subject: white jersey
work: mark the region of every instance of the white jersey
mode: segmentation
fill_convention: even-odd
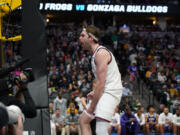
[[[102,46],[99,46],[95,51],[93,55],[91,60],[92,70],[95,77],[96,78],[97,78],[96,71],[95,58],[96,53],[100,50],[98,49],[102,49],[102,48],[107,50],[110,54],[111,55],[111,59],[110,63],[108,63],[107,71],[106,75],[104,91],[106,93],[108,93],[117,98],[120,100],[120,98],[122,94],[122,90],[123,88],[121,80],[121,76],[116,62],[115,58],[111,52],[106,48]]]
[[[173,121],[173,117],[172,113],[168,113],[168,115],[165,115],[164,112],[160,114],[159,117],[159,124],[164,124],[168,121],[174,122]]]
[[[113,116],[110,124],[120,124],[120,114],[119,113],[115,113]]]
[[[178,126],[180,126],[180,116],[178,116],[175,114],[174,113],[173,119],[173,123]]]
[[[145,123],[145,115],[142,113],[140,117],[139,117],[137,113],[136,112],[135,116],[140,126],[144,125]]]

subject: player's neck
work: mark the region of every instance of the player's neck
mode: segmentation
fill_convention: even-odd
[[[138,116],[141,116],[142,113],[137,113]]]
[[[97,43],[95,43],[91,45],[91,47],[90,51],[92,55],[93,55],[96,50],[100,45]]]

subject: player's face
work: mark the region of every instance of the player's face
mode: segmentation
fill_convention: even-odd
[[[131,115],[131,110],[129,108],[127,111],[128,116],[129,115]]]
[[[165,107],[164,112],[166,115],[169,113],[169,109],[167,108],[166,109]]]
[[[141,108],[140,110],[139,108],[138,113],[141,114],[142,112]]]
[[[154,113],[155,111],[155,110],[152,106],[149,111],[149,112]]]
[[[59,116],[60,114],[60,110],[56,110],[56,115]]]
[[[88,50],[89,48],[89,43],[90,39],[89,41],[89,36],[86,31],[82,31],[79,38],[79,41],[82,46],[83,50]]]

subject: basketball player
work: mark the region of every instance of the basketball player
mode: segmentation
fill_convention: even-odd
[[[173,117],[173,131],[174,135],[179,135],[180,133],[180,108],[175,110],[177,111],[176,112]]]
[[[169,112],[169,110],[166,106],[164,109],[164,112],[159,115],[159,119],[160,131],[161,135],[164,135],[164,132],[171,132],[173,128],[173,114]]]
[[[89,107],[82,113],[79,120],[81,129],[82,135],[92,135],[91,130],[89,122],[90,123],[95,117],[96,119],[96,134],[99,135],[108,135],[108,129],[110,120],[111,122],[112,116],[116,107],[119,103],[121,98],[122,92],[122,88],[121,77],[117,64],[113,55],[108,49],[104,47],[99,44],[100,32],[100,30],[96,27],[92,25],[89,26],[83,29],[80,35],[79,40],[84,50],[88,50],[91,52],[92,56],[91,62],[92,68],[92,70],[97,81],[96,82],[96,87],[92,92],[88,94],[88,98],[91,98],[91,103]]]
[[[157,134],[159,131],[158,116],[159,115],[155,113],[155,108],[154,107],[150,105],[148,108],[148,112],[145,116],[145,120],[146,130],[147,134],[150,135],[151,130],[155,130]]]

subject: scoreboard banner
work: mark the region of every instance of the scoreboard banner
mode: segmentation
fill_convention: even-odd
[[[141,5],[123,4],[116,5],[110,4],[83,4],[65,3],[40,3],[39,9],[43,11],[53,11],[70,12],[98,12],[115,13],[129,13],[154,14],[166,14],[171,13],[176,14],[180,13],[180,6],[176,5]]]

